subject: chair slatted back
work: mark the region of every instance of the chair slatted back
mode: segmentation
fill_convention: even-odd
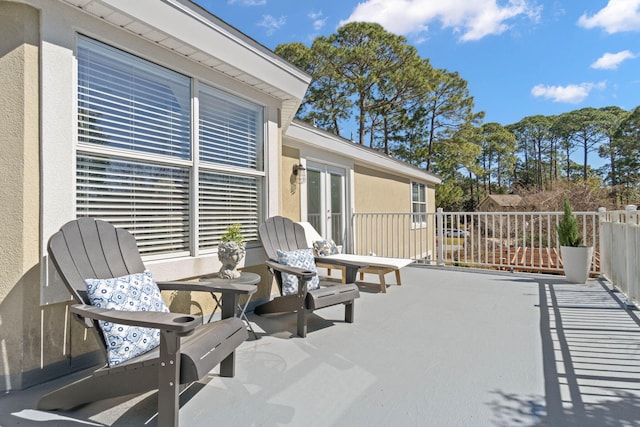
[[[278,249],[286,251],[309,248],[306,240],[304,228],[300,224],[294,223],[291,219],[280,216],[275,216],[267,219],[259,228],[259,235],[266,253],[271,260],[278,261],[277,251]]]
[[[49,239],[48,246],[49,255],[63,281],[78,303],[89,304],[84,280],[89,278],[104,279],[144,272],[145,268],[138,250],[135,238],[128,231],[116,228],[109,223],[91,218],[80,218],[69,222]]]

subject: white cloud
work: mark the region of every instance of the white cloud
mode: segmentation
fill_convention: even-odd
[[[593,89],[597,89],[602,90],[606,88],[606,82],[601,82],[597,83],[582,83],[578,85],[572,84],[565,86],[551,86],[540,84],[533,87],[530,93],[535,97],[541,97],[546,99],[550,99],[554,102],[563,103],[578,104],[587,98]]]
[[[636,57],[630,50],[625,50],[617,53],[605,53],[593,63],[589,67],[596,69],[604,69],[613,70],[617,69],[620,64],[624,61],[628,59],[632,59]]]
[[[266,34],[269,36],[273,34],[277,30],[281,28],[286,22],[286,17],[282,16],[280,18],[276,18],[271,15],[263,15],[263,20],[258,23],[258,25],[266,28]]]
[[[508,21],[518,17],[524,17],[537,23],[542,8],[535,5],[532,0],[510,0],[503,6],[498,5],[496,0],[366,0],[358,4],[347,20],[341,22],[340,25],[353,21],[375,22],[380,24],[391,32],[404,35],[426,31],[427,25],[437,20],[445,28],[450,28],[459,35],[460,41],[468,41],[479,40],[486,36],[501,34],[510,28]]]
[[[313,22],[313,26],[314,30],[318,31],[322,29],[325,25],[326,23],[327,17],[323,18],[323,14],[322,11],[318,11],[320,12],[312,12],[308,14],[308,16]]]
[[[602,9],[592,16],[587,16],[586,12],[578,19],[578,25],[582,26],[589,29],[597,27],[602,27],[606,32],[611,33],[626,31],[640,31],[640,0],[609,0],[608,4]]]

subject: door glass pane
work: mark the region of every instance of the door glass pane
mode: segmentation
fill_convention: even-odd
[[[307,219],[319,233],[323,232],[321,221],[322,216],[321,193],[321,172],[313,170],[307,170]]]
[[[331,197],[331,237],[337,245],[343,245],[343,211],[342,176],[337,174],[330,174]]]

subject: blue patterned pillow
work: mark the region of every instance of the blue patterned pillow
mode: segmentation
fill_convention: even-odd
[[[292,267],[296,267],[315,272],[317,273],[311,280],[307,282],[307,290],[318,289],[320,285],[312,249],[300,249],[292,251],[277,251],[278,261],[281,264]],[[283,295],[290,295],[297,294],[298,290],[298,280],[296,276],[286,273],[282,273],[282,291]]]
[[[112,310],[131,311],[154,311],[169,312],[158,287],[149,271],[145,272],[116,278],[104,279],[86,279],[88,297],[93,306]],[[146,328],[117,324],[105,321],[99,321],[107,346],[107,353],[109,366],[114,366],[157,347],[160,342],[160,329]]]

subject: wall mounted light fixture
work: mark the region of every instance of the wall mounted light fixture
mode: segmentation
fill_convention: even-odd
[[[296,176],[299,184],[303,184],[305,182],[306,178],[306,168],[301,164],[295,164],[294,163],[292,172],[294,176]]]

